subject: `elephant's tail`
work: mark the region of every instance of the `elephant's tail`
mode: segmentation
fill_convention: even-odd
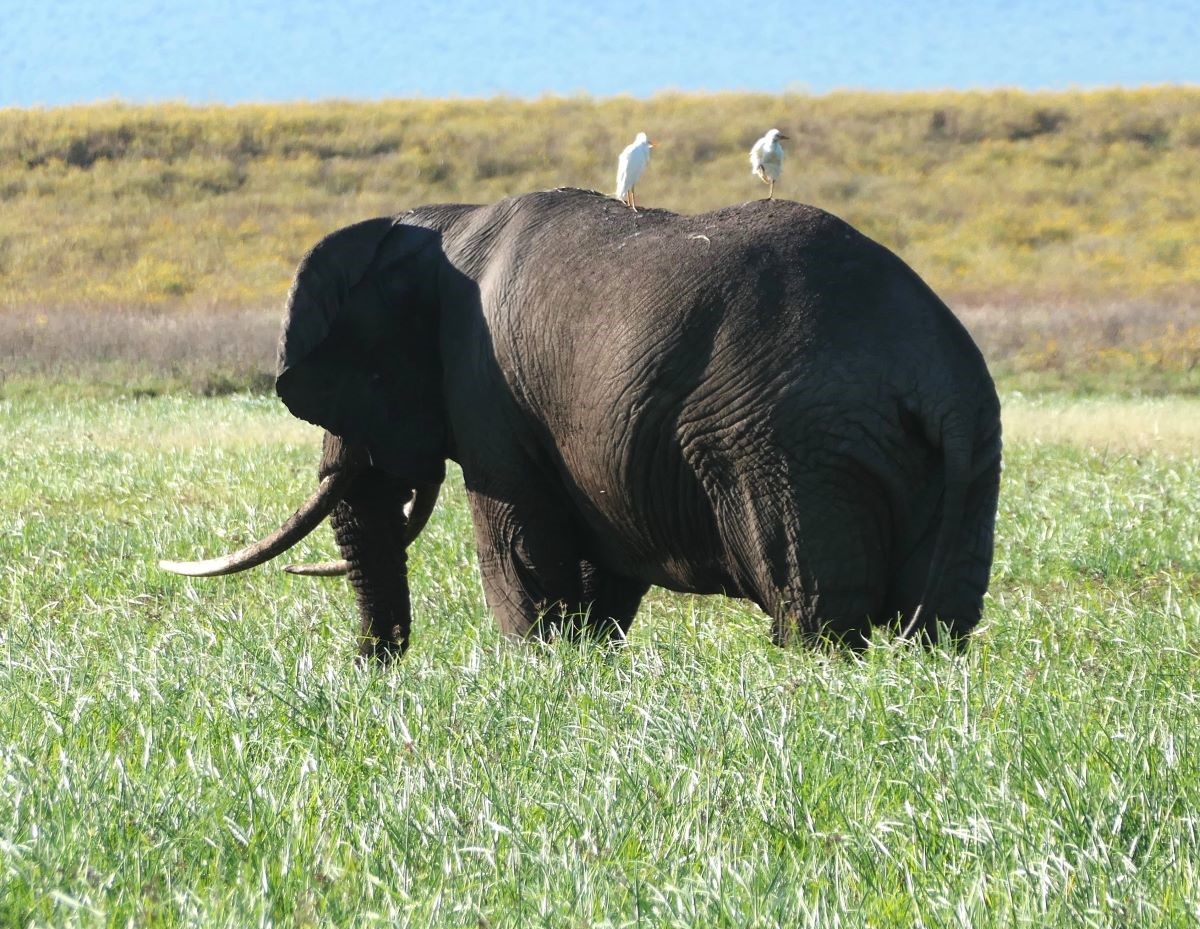
[[[956,546],[964,518],[971,477],[974,440],[971,429],[967,428],[960,415],[950,413],[946,418],[942,435],[944,490],[942,505],[942,516],[922,593],[911,617],[904,627],[901,636],[907,639],[918,628],[923,614],[934,610],[953,560],[958,554]]]

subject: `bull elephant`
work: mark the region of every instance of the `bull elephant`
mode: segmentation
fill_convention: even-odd
[[[329,516],[361,611],[361,654],[386,658],[408,647],[410,627],[406,549],[427,515],[448,458],[460,464],[470,504],[484,594],[504,633],[624,636],[649,586],[749,598],[771,616],[775,642],[840,640],[859,647],[877,622],[935,640],[940,624],[958,639],[977,625],[990,571],[1001,459],[999,405],[994,385],[977,346],[944,303],[895,255],[827,212],[788,201],[759,201],[691,217],[658,210],[633,211],[595,192],[564,189],[519,196],[489,206],[441,205],[359,223],[325,237],[302,261],[289,294],[279,350],[277,392],[292,414],[326,429],[318,490],[277,533],[229,557],[163,567],[189,574],[231,573],[273,558]]]

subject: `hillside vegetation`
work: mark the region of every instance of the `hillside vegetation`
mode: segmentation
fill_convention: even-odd
[[[489,201],[530,190],[569,185],[611,190],[616,153],[641,128],[658,141],[655,159],[638,190],[641,203],[693,213],[761,196],[764,187],[749,174],[746,150],[767,127],[779,126],[792,136],[780,195],[825,207],[896,250],[961,312],[995,360],[1021,355],[1025,368],[1090,363],[1102,349],[1124,353],[1108,367],[1156,367],[1177,372],[1194,369],[1200,343],[1193,305],[1200,290],[1200,87],[1129,91],[1032,94],[1019,92],[796,95],[663,95],[650,99],[439,100],[208,107],[103,105],[43,110],[0,109],[0,339],[19,360],[44,355],[55,323],[78,332],[81,313],[276,312],[298,259],[320,236],[348,222],[436,201]],[[1050,307],[1052,320],[1033,337],[1012,319]],[[968,317],[980,310],[982,331]]]
[[[0,254],[4,307],[85,303],[174,303],[224,307],[276,303],[297,260],[314,239],[340,224],[433,201],[488,201],[531,190],[565,185],[610,189],[616,154],[639,128],[658,141],[654,163],[640,190],[647,204],[693,213],[763,195],[763,188],[749,175],[745,152],[763,130],[777,124],[792,136],[781,195],[828,208],[898,251],[941,290],[963,295],[1011,290],[1047,295],[1173,293],[1200,285],[1200,89],[1051,95],[1012,93],[799,96],[662,96],[649,100],[431,101],[218,107],[112,105],[0,112]]]

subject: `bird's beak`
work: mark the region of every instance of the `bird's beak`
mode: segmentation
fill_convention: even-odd
[[[791,138],[788,136],[783,134],[779,134],[776,138],[784,140],[788,140]]]
[[[648,144],[650,148],[652,148],[656,147],[656,142],[653,140],[648,140]]]

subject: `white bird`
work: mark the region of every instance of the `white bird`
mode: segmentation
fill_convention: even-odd
[[[618,160],[616,197],[626,203],[636,212],[636,205],[634,197],[634,188],[648,165],[654,144],[647,136],[645,132],[639,132],[634,141],[621,152]]]
[[[750,161],[752,173],[769,185],[768,199],[773,198],[773,185],[781,177],[784,155],[784,151],[778,140],[788,140],[788,136],[773,128],[755,142],[750,152]]]

